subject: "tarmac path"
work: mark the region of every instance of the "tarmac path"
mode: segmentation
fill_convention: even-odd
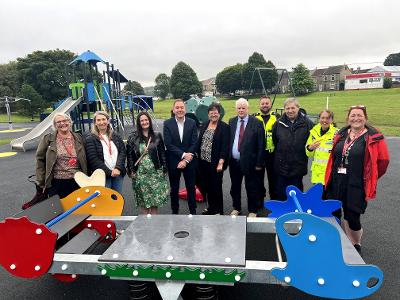
[[[400,165],[400,138],[388,138],[387,140],[391,157],[391,161],[387,174],[380,180],[378,188],[377,199],[369,203],[366,213],[361,219],[364,228],[363,249],[363,257],[366,263],[378,265],[384,272],[384,282],[380,290],[367,299],[399,299],[400,289],[398,275],[400,268],[400,240],[398,218],[400,211],[399,175]],[[62,283],[48,275],[35,280],[30,280],[13,277],[0,267],[0,299],[128,299],[128,288],[126,282],[91,276],[83,276],[73,283]],[[0,158],[0,220],[12,215],[19,211],[22,203],[31,199],[34,194],[34,186],[27,181],[27,177],[34,173],[35,159],[35,151],[20,152],[13,156],[5,158]],[[280,286],[252,284],[239,284],[232,287],[219,287],[221,299],[312,299],[320,299],[305,294],[293,288],[284,288]],[[254,234],[248,237],[246,256],[251,259],[263,259],[269,247],[259,235]],[[134,206],[130,180],[125,178],[123,194],[125,199],[124,215],[137,215],[137,210]],[[224,206],[226,215],[231,211],[231,201],[229,193],[230,184],[229,173],[225,171],[224,178]],[[181,214],[188,213],[187,205],[181,200]],[[166,214],[170,213],[170,209],[167,205],[160,209],[160,213]],[[304,178],[305,189],[310,188],[309,175]],[[0,152],[10,151],[9,145],[0,146]],[[197,209],[199,214],[206,204],[200,203]],[[25,132],[19,132],[16,136],[22,136]],[[25,249],[29,256],[29,244]],[[244,201],[244,212],[247,209]],[[29,127],[22,123],[21,127]],[[0,131],[6,129],[0,126]],[[244,192],[242,199],[246,199]],[[261,215],[265,214],[264,210]]]

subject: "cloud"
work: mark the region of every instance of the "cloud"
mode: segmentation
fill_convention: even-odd
[[[388,54],[400,51],[400,42],[395,33],[400,24],[398,13],[400,6],[399,1],[338,1],[327,3],[312,0],[271,2],[267,1],[182,1],[178,0],[162,1],[149,0],[140,2],[117,0],[111,2],[105,0],[91,1],[63,0],[57,1],[43,0],[39,1],[15,0],[2,3],[0,14],[0,33],[2,44],[0,51],[0,63],[5,63],[37,50],[66,49],[79,53],[90,49],[106,60],[112,62],[124,75],[145,85],[151,85],[158,74],[162,72],[169,74],[177,62],[184,61],[193,67],[201,80],[214,76],[225,67],[239,62],[243,63],[255,51],[262,53],[266,59],[271,59],[276,66],[290,68],[301,62],[310,67],[359,62],[382,62]]]

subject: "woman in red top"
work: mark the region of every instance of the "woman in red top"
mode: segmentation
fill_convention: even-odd
[[[387,146],[383,136],[377,129],[366,124],[368,118],[365,106],[360,105],[350,107],[347,120],[349,125],[341,129],[334,138],[333,147],[328,163],[325,179],[325,185],[327,188],[327,198],[341,200],[344,217],[342,224],[347,236],[359,253],[361,253],[361,239],[363,231],[360,221],[360,215],[364,213],[367,206],[367,201],[375,198],[376,194],[377,181],[385,173],[389,163],[389,156]],[[333,214],[340,219],[342,214],[340,209]]]

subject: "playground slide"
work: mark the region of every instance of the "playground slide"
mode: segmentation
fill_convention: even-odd
[[[52,125],[53,118],[55,114],[60,113],[68,113],[76,106],[81,102],[82,98],[75,100],[69,97],[56,109],[40,123],[27,134],[24,136],[11,141],[10,144],[12,150],[20,150],[25,151],[24,143],[29,142],[40,139],[43,135],[49,131]]]

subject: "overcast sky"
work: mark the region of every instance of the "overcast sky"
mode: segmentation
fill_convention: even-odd
[[[78,54],[87,50],[93,51],[105,60],[114,64],[128,79],[138,81],[144,86],[154,85],[154,77],[163,72],[170,75],[173,66],[181,60],[187,63],[195,70],[200,80],[214,76],[225,67],[239,62],[243,64],[254,51],[260,52],[278,67],[290,68],[301,62],[310,68],[347,63],[370,63],[374,66],[383,61],[388,54],[400,52],[400,0],[388,1],[368,0],[356,1],[344,0],[326,1],[273,1],[232,0],[228,1],[152,0],[138,1],[108,0],[79,0],[0,0],[0,63],[6,63],[19,57],[23,57],[36,50],[66,49]]]

